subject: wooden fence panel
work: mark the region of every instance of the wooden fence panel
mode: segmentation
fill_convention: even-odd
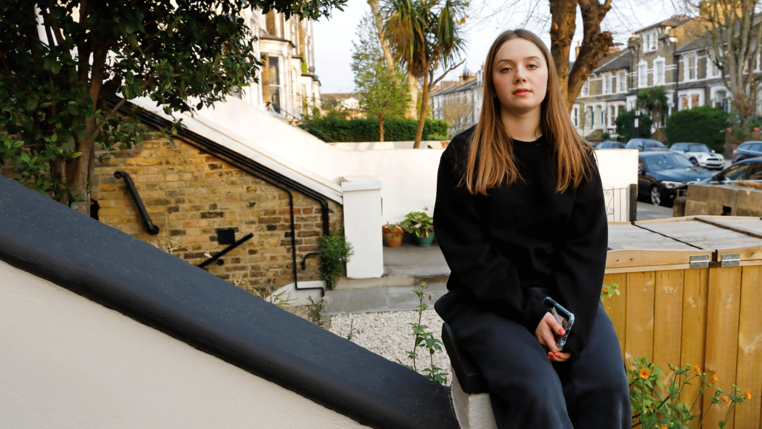
[[[625,359],[628,368],[632,368],[630,359],[646,356],[649,360],[653,360],[654,296],[654,279],[655,275],[653,271],[627,273],[626,299]]]
[[[743,266],[742,275],[738,343],[737,374],[736,378],[738,387],[744,390],[748,389],[751,395],[751,399],[735,409],[735,427],[739,429],[746,428],[757,428],[762,427],[761,417],[762,409],[762,266]]]
[[[681,358],[682,305],[683,297],[684,270],[672,270],[668,271],[656,271],[655,276],[654,325],[653,360],[654,364],[663,370],[664,376],[661,380],[665,387],[674,378],[674,372],[669,370],[668,363],[678,367],[682,365]]]
[[[722,402],[708,409],[711,395],[718,386],[724,392],[731,391],[731,384],[735,383],[737,364],[739,318],[741,290],[741,279],[742,271],[741,267],[732,267],[710,269],[707,308],[707,324],[705,366],[709,377],[716,375],[719,380],[713,387],[709,389],[704,399],[704,410],[709,410],[703,427],[712,428],[718,427],[718,423],[723,420],[728,411],[729,403]],[[732,414],[725,429],[734,429]]]
[[[626,306],[626,290],[627,274],[607,274],[604,278],[604,285],[610,285],[615,282],[619,287],[620,295],[616,295],[604,302],[604,308],[609,316],[616,331],[621,351],[624,358],[625,348]]]
[[[699,367],[700,371],[705,372],[704,358],[705,354],[706,314],[709,269],[690,269],[685,271],[684,278],[684,296],[682,304],[682,322],[681,363]],[[694,401],[700,395],[698,391],[701,387],[700,380],[693,380],[691,385],[687,385],[683,391],[681,397],[682,402],[690,407],[695,402],[694,412],[699,416],[694,421],[697,425],[701,418],[703,405],[701,400]]]

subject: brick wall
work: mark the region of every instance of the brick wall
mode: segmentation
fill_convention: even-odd
[[[99,205],[98,217],[100,221],[145,241],[155,243],[174,241],[184,248],[172,252],[192,264],[197,265],[209,257],[204,256],[228,247],[217,243],[216,228],[233,228],[236,241],[251,232],[255,236],[223,257],[224,265],[211,264],[204,269],[228,281],[249,278],[250,286],[270,290],[293,282],[288,193],[176,139],[173,145],[164,137],[145,141],[134,149],[122,152],[110,160],[96,165],[93,198]],[[306,254],[318,251],[318,238],[322,233],[321,207],[317,201],[293,190],[296,239],[298,281],[320,280],[319,257],[313,255],[307,259],[306,270],[301,270],[301,261]],[[151,236],[145,231],[134,203],[122,179],[116,179],[113,174],[119,169],[130,174],[152,220],[160,229],[159,235]],[[328,199],[330,229],[335,230],[343,226],[343,212],[340,204]]]

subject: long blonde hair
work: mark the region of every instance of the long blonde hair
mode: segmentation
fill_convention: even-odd
[[[554,163],[552,170],[556,184],[556,192],[563,193],[570,185],[576,188],[583,179],[588,180],[595,167],[588,155],[593,147],[578,135],[570,119],[559,86],[557,72],[550,53],[544,43],[532,32],[523,29],[507,30],[499,35],[490,48],[485,65],[482,107],[479,120],[469,142],[469,149],[465,173],[460,182],[465,184],[469,193],[487,195],[487,189],[503,184],[510,185],[523,180],[518,170],[513,154],[513,140],[503,125],[500,113],[500,102],[497,98],[492,74],[495,57],[498,50],[506,41],[516,38],[522,38],[535,44],[543,54],[548,68],[548,82],[546,95],[541,104],[541,116],[540,125],[546,140],[551,146]]]

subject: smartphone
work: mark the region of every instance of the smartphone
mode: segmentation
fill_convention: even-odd
[[[551,309],[551,313],[556,320],[560,323],[564,330],[564,334],[560,335],[554,332],[557,347],[563,348],[567,340],[569,334],[574,322],[574,315],[550,297],[545,297],[543,304]]]

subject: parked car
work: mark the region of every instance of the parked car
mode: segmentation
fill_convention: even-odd
[[[762,141],[749,141],[741,144],[737,149],[733,151],[732,163],[734,164],[739,161],[746,159],[762,156]]]
[[[700,143],[675,143],[671,145],[670,150],[680,153],[684,156],[695,166],[705,167],[709,169],[723,169],[725,166],[725,161],[723,156],[719,154],[716,154],[714,150],[710,150],[706,144]]]
[[[679,190],[687,188],[688,183],[695,182],[710,178],[713,174],[705,168],[695,166],[683,156],[677,153],[668,151],[639,152],[638,173],[638,191],[639,195],[647,196],[650,202],[655,205],[669,206],[677,195]]]
[[[626,148],[631,149],[637,149],[642,152],[643,151],[667,151],[668,149],[665,145],[660,142],[656,140],[648,139],[631,139],[626,143]]]
[[[622,142],[604,141],[603,141],[594,148],[597,149],[621,149],[625,148],[626,144]]]
[[[731,184],[737,181],[753,181],[762,183],[762,157],[758,157],[740,161],[724,170],[707,179],[703,180],[698,183],[705,184]]]

